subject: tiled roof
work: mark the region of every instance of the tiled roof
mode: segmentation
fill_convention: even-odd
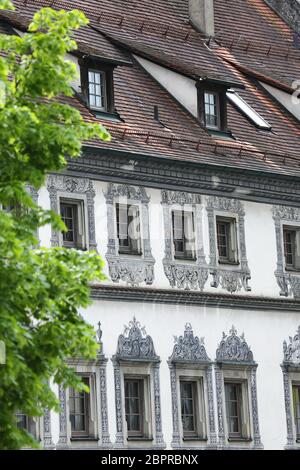
[[[43,6],[68,9],[78,8],[84,11],[90,20],[90,24],[75,34],[80,51],[118,62],[128,62],[133,52],[180,73],[194,77],[204,75],[242,84],[246,89],[237,91],[272,127],[271,131],[259,130],[228,102],[228,124],[236,141],[217,140],[209,135],[191,115],[133,60],[133,66],[117,67],[114,73],[115,103],[122,122],[104,121],[114,137],[110,143],[88,142],[96,148],[113,149],[176,160],[181,160],[289,175],[300,175],[298,149],[300,130],[298,121],[279,106],[255,80],[265,81],[284,90],[289,91],[294,80],[300,77],[300,53],[292,31],[275,12],[268,7],[263,0],[215,0],[216,40],[210,41],[190,26],[188,15],[188,0],[96,0],[76,1],[15,0],[16,12],[2,15],[17,27],[26,26],[34,11]],[[87,121],[96,119],[75,97],[72,102],[78,107]],[[159,117],[164,126],[154,119],[153,108],[156,104],[159,109]]]

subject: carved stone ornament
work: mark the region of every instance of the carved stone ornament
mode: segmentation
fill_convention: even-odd
[[[248,283],[251,278],[251,274],[248,265],[246,247],[244,218],[245,214],[243,205],[241,201],[236,199],[224,198],[213,196],[209,196],[207,202],[207,209],[209,228],[210,260],[210,273],[213,278],[211,286],[216,288],[220,286],[225,290],[231,293],[239,292],[242,288],[247,292],[251,290]],[[218,261],[217,242],[216,225],[215,223],[216,211],[221,212],[233,214],[237,216],[237,233],[239,244],[239,252],[240,266],[223,267],[219,265]]]
[[[180,289],[191,290],[198,290],[203,291],[209,275],[208,267],[205,258],[203,246],[202,213],[201,196],[196,194],[186,192],[162,190],[161,194],[163,210],[165,243],[165,256],[163,260],[164,271],[171,287]],[[189,210],[193,211],[195,223],[195,241],[196,261],[186,261],[184,262],[174,259],[172,245],[173,245],[172,224],[172,207],[178,205],[183,206],[189,206]]]
[[[59,197],[84,199],[87,207],[87,216],[88,238],[88,248],[91,250],[97,250],[95,227],[94,202],[95,193],[92,181],[87,178],[80,178],[63,175],[49,175],[47,181],[47,188],[49,193],[51,209],[59,215],[60,209]],[[51,245],[55,247],[60,245],[59,233],[52,228]]]
[[[284,358],[284,364],[292,364],[300,367],[300,326],[299,324],[298,330],[295,336],[293,337],[289,337],[289,345],[285,340],[283,344]]]
[[[204,342],[203,338],[200,339],[196,336],[195,338],[191,324],[187,323],[185,327],[184,335],[179,337],[174,337],[175,343],[172,354],[169,360],[173,362],[179,361],[184,362],[202,362],[209,363],[210,361],[205,349]]]
[[[129,325],[124,327],[124,333],[119,336],[118,343],[117,351],[115,357],[117,359],[139,359],[153,361],[159,361],[159,357],[156,355],[152,338],[145,332],[145,327],[141,327],[141,325],[134,316],[132,321],[129,322]]]
[[[244,363],[248,363],[255,364],[253,358],[253,354],[251,350],[246,342],[243,333],[240,337],[237,335],[237,331],[234,326],[230,331],[230,335],[228,336],[223,332],[222,340],[216,353],[216,360],[218,363],[223,362]]]
[[[280,206],[273,206],[273,217],[275,225],[275,229],[277,250],[277,268],[275,272],[277,283],[280,288],[280,296],[292,296],[298,300],[300,297],[300,274],[294,273],[290,273],[285,270],[285,263],[283,245],[283,235],[282,222],[286,221],[289,222],[294,222],[300,224],[300,208],[278,205]]]
[[[119,184],[109,183],[105,196],[107,204],[107,217],[108,243],[106,257],[108,262],[110,279],[115,283],[122,281],[133,287],[138,286],[143,283],[150,286],[154,281],[154,267],[155,261],[152,255],[150,241],[149,218],[149,203],[150,199],[144,187],[135,187],[125,184]],[[121,198],[125,199],[128,204],[140,204],[140,223],[142,227],[143,238],[142,241],[142,255],[137,257],[129,256],[124,254],[120,255],[118,251],[118,243],[116,229],[116,209],[115,205]]]

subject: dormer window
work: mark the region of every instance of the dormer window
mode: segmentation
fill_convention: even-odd
[[[88,70],[89,92],[89,106],[93,109],[104,111],[106,110],[106,101],[105,78],[105,74],[104,72],[91,69]]]
[[[198,107],[199,119],[203,126],[212,134],[223,134],[230,137],[232,136],[227,130],[227,113],[226,92],[227,88],[223,86],[205,83],[200,83],[197,85],[198,89]]]
[[[98,60],[93,60],[89,58],[87,59],[83,59],[79,62],[81,69],[81,85],[82,97],[87,105],[96,116],[115,115],[113,84],[113,73],[114,65],[104,63]]]

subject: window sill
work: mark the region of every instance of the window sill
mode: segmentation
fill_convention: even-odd
[[[237,262],[233,261],[222,261],[220,260],[218,261],[219,265],[234,266],[240,266],[240,262],[238,260]]]
[[[174,260],[177,261],[195,262],[198,260],[195,258],[190,258],[182,256],[180,256],[176,255],[175,257],[174,255]]]
[[[286,272],[291,273],[300,274],[300,269],[294,268],[290,267],[292,268],[286,267],[285,270]]]
[[[141,252],[120,251],[117,253],[121,256],[129,256],[142,257],[143,253]]]
[[[236,140],[230,131],[224,131],[217,129],[206,127],[206,129],[211,136],[216,137],[222,139]]]
[[[72,437],[71,436],[70,441],[74,442],[83,441],[94,442],[98,442],[99,440],[99,438],[92,437],[86,436],[88,437],[81,436],[77,436],[79,437]]]
[[[127,437],[127,441],[128,441],[132,442],[130,441],[146,442],[151,442],[153,441],[153,437],[143,437],[133,436],[131,437]]]
[[[120,122],[124,122],[123,121],[117,113],[111,113],[104,110],[99,110],[91,108],[88,109],[93,113],[95,117],[104,120]]]
[[[208,439],[203,437],[197,436],[193,436],[189,437],[183,437],[182,441],[183,440],[185,442],[192,441],[196,441],[207,442],[208,440]]]
[[[235,437],[229,437],[228,440],[228,442],[252,442],[252,438]]]

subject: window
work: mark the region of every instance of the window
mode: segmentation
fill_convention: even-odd
[[[300,270],[300,256],[298,253],[300,242],[299,238],[300,236],[300,228],[297,228],[286,226],[283,227],[283,233],[284,251],[286,270]]]
[[[242,426],[241,422],[242,408],[242,385],[234,383],[225,383],[226,410],[227,417],[228,433],[229,438],[242,437]]]
[[[294,416],[296,432],[296,438],[297,442],[300,442],[300,385],[294,385],[293,388],[293,398]]]
[[[62,236],[63,240],[63,246],[69,248],[86,249],[86,244],[85,240],[84,207],[83,201],[61,200],[60,203],[60,211],[61,217],[67,228],[67,232],[63,232]]]
[[[119,245],[119,254],[124,254],[141,255],[140,221],[139,207],[136,205],[116,204],[117,224],[117,233]]]
[[[110,114],[114,117],[119,117],[115,111],[114,102],[113,79],[113,71],[115,66],[98,60],[86,59],[79,59],[79,63],[81,70],[81,94],[82,98],[86,104],[93,111],[95,115],[104,116]]]
[[[227,90],[227,97],[231,103],[235,105],[236,108],[240,111],[253,123],[260,129],[271,130],[270,124],[261,117],[243,98],[232,89]]]
[[[200,439],[205,439],[204,424],[202,420],[205,416],[203,402],[204,398],[200,392],[202,385],[200,387],[200,381],[187,379],[180,379],[180,395],[181,415],[183,435],[183,440]]]
[[[69,390],[69,410],[71,426],[71,437],[86,437],[90,434],[89,430],[90,398],[89,394],[84,391],[77,391],[72,386]],[[90,386],[90,381],[88,377],[83,377],[82,380],[85,385]]]
[[[220,122],[219,103],[219,98],[217,93],[211,92],[205,92],[204,95],[205,115],[205,119],[206,127],[214,128],[218,128],[220,127],[219,120]]]
[[[19,410],[16,414],[17,426],[18,428],[26,431],[30,434],[35,437],[37,436],[37,428],[35,420],[27,415],[20,411]]]
[[[230,264],[238,264],[237,234],[236,231],[236,220],[228,218],[216,217],[217,237],[217,242],[219,258],[219,263]]]
[[[127,425],[128,437],[142,437],[144,434],[144,381],[141,379],[125,379],[125,409],[126,421]]]
[[[172,214],[173,234],[174,252],[174,257],[178,259],[195,260],[196,256],[195,251],[195,239],[194,220],[194,216],[193,212],[181,211],[173,211]]]
[[[227,126],[227,104],[226,93],[227,89],[224,85],[197,83],[198,91],[198,113],[201,124],[207,129],[210,134],[220,136],[232,138],[232,135]]]
[[[106,110],[106,101],[105,78],[105,74],[106,73],[90,69],[88,71],[88,76],[89,98],[89,104],[92,109],[102,110]]]

